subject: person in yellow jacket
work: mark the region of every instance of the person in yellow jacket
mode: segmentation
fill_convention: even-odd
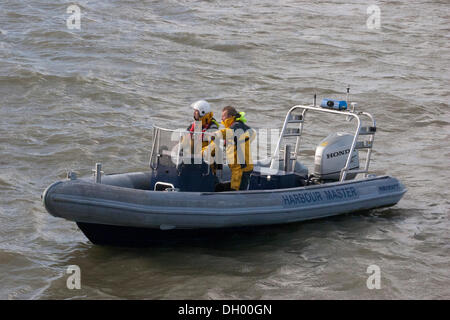
[[[255,131],[246,125],[245,113],[243,112],[238,113],[235,108],[231,106],[226,106],[222,112],[222,124],[226,127],[215,133],[223,139],[226,151],[226,158],[231,171],[231,190],[246,190],[248,186],[250,175],[253,170],[253,164],[251,154],[250,144],[255,136]],[[215,155],[214,151],[216,146],[213,140],[207,148],[211,148],[211,156]],[[204,152],[208,149],[204,148]]]

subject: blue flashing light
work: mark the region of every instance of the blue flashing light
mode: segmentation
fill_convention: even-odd
[[[323,99],[321,104],[320,107],[325,108],[339,110],[346,110],[347,108],[347,102],[345,101],[336,100],[328,99]]]

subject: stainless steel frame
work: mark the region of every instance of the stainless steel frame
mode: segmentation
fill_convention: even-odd
[[[297,139],[294,151],[293,156],[290,160],[294,161],[297,159],[300,145],[300,141],[303,131],[303,125],[307,111],[314,111],[335,114],[348,117],[351,121],[354,117],[357,121],[357,126],[355,132],[354,137],[346,163],[340,174],[340,181],[344,181],[348,173],[364,173],[367,177],[370,161],[373,143],[376,130],[376,123],[372,115],[366,112],[356,112],[354,109],[354,104],[352,104],[353,110],[351,111],[341,111],[323,108],[312,105],[297,105],[292,107],[287,113],[277,145],[271,161],[271,168],[275,168],[277,162],[279,158],[280,148],[285,137],[297,136]],[[367,150],[367,155],[364,169],[350,170],[349,168],[352,154],[355,149]],[[371,126],[363,127],[361,125],[361,115],[369,118],[372,124]],[[290,128],[288,128],[288,123],[299,123],[299,128],[294,131]],[[369,135],[369,140],[362,141],[358,141],[358,137],[362,135]],[[294,116],[293,111],[302,110],[301,116]]]
[[[159,164],[159,158],[167,152],[170,153],[170,151],[163,150],[162,153],[160,149],[161,145],[161,132],[170,132],[171,134],[178,133],[178,138],[176,158],[175,165],[178,171],[180,165],[182,161],[180,157],[181,149],[181,144],[180,142],[184,134],[205,135],[214,136],[214,134],[209,132],[190,132],[186,130],[178,129],[175,130],[171,129],[167,129],[155,126],[154,127],[153,138],[153,142],[151,151],[149,164],[151,169],[156,170]],[[210,169],[208,165],[208,170],[206,174],[209,174]],[[219,154],[222,155],[222,153]]]

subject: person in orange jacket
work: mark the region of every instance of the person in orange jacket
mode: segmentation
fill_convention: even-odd
[[[203,132],[210,131],[214,131],[218,129],[220,124],[216,121],[211,110],[211,106],[207,101],[203,100],[199,100],[191,104],[191,108],[193,108],[194,112],[193,117],[195,121],[187,128],[187,132],[188,131],[192,133],[197,130]],[[208,146],[208,141],[202,137],[202,148]],[[196,127],[201,120],[201,129]]]
[[[190,156],[196,158],[201,158],[201,152],[208,145],[211,138],[211,134],[217,130],[218,130],[220,124],[215,119],[209,103],[205,100],[199,100],[191,104],[191,108],[194,109],[193,117],[195,121],[186,128],[187,133],[180,139],[181,149],[186,156]],[[207,131],[208,135],[204,135]]]

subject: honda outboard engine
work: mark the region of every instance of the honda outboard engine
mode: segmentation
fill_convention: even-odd
[[[344,168],[349,155],[350,150],[354,137],[353,135],[345,133],[334,133],[331,134],[321,141],[315,152],[315,161],[314,176],[322,180],[339,181],[340,177],[341,169]],[[359,158],[357,150],[353,150],[353,155],[352,153],[349,169],[355,169],[359,168]],[[353,179],[356,175],[355,173],[351,174],[347,174],[346,179],[347,180]]]

